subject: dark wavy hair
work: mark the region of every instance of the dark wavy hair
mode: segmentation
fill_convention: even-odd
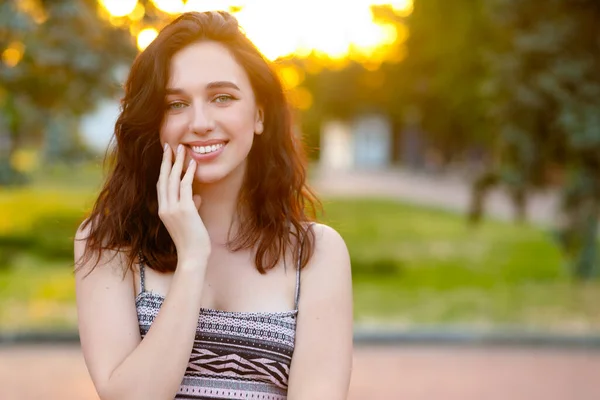
[[[234,238],[228,238],[228,247],[233,251],[244,249],[256,249],[255,264],[258,271],[264,273],[275,266],[290,248],[294,262],[304,267],[314,252],[315,234],[311,226],[321,205],[306,183],[306,165],[302,145],[293,131],[291,112],[280,80],[267,61],[241,30],[236,19],[226,12],[189,12],[181,15],[165,27],[151,44],[135,59],[125,86],[125,94],[121,101],[121,111],[116,123],[112,148],[106,155],[105,164],[109,166],[108,177],[88,217],[82,225],[81,230],[90,225],[84,257],[86,262],[95,253],[100,261],[102,250],[115,250],[126,254],[130,270],[138,259],[159,272],[175,271],[177,261],[176,249],[168,232],[158,216],[158,205],[156,188],[163,151],[160,144],[159,131],[164,115],[164,101],[170,61],[174,54],[188,45],[200,41],[215,41],[225,46],[247,73],[257,101],[264,111],[264,129],[262,134],[256,136],[248,157],[248,165],[237,203],[237,212],[245,217]]]

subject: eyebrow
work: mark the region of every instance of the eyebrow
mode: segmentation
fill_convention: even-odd
[[[206,85],[206,89],[210,89],[229,88],[234,89],[238,91],[241,91],[239,87],[235,84],[233,82],[227,81],[213,81],[215,82],[211,82]],[[185,90],[178,88],[166,88],[166,93],[167,95],[178,94],[183,94]]]

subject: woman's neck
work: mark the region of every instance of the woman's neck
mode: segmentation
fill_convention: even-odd
[[[238,198],[243,182],[245,168],[242,166],[231,173],[225,178],[217,182],[207,184],[203,183],[194,182],[193,193],[201,196],[200,215],[205,226],[214,245],[225,245],[228,239],[228,235],[231,225],[233,229],[231,233],[235,234],[237,221],[238,203]]]

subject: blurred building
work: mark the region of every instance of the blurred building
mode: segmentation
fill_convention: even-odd
[[[334,120],[324,123],[321,130],[320,147],[321,153],[319,162],[321,167],[328,170],[378,169],[384,169],[391,166],[395,158],[394,143],[396,142],[391,122],[386,116],[379,114],[361,114],[348,121]]]

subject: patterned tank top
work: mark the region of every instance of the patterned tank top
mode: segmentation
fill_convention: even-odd
[[[287,398],[288,377],[295,344],[295,335],[300,287],[300,268],[296,265],[295,310],[280,312],[233,312],[201,308],[194,342],[189,362],[180,387],[175,399],[236,399],[283,400]],[[135,300],[140,331],[143,340],[157,315],[164,300],[164,296],[145,290],[145,267],[141,263],[140,268],[141,291]]]

